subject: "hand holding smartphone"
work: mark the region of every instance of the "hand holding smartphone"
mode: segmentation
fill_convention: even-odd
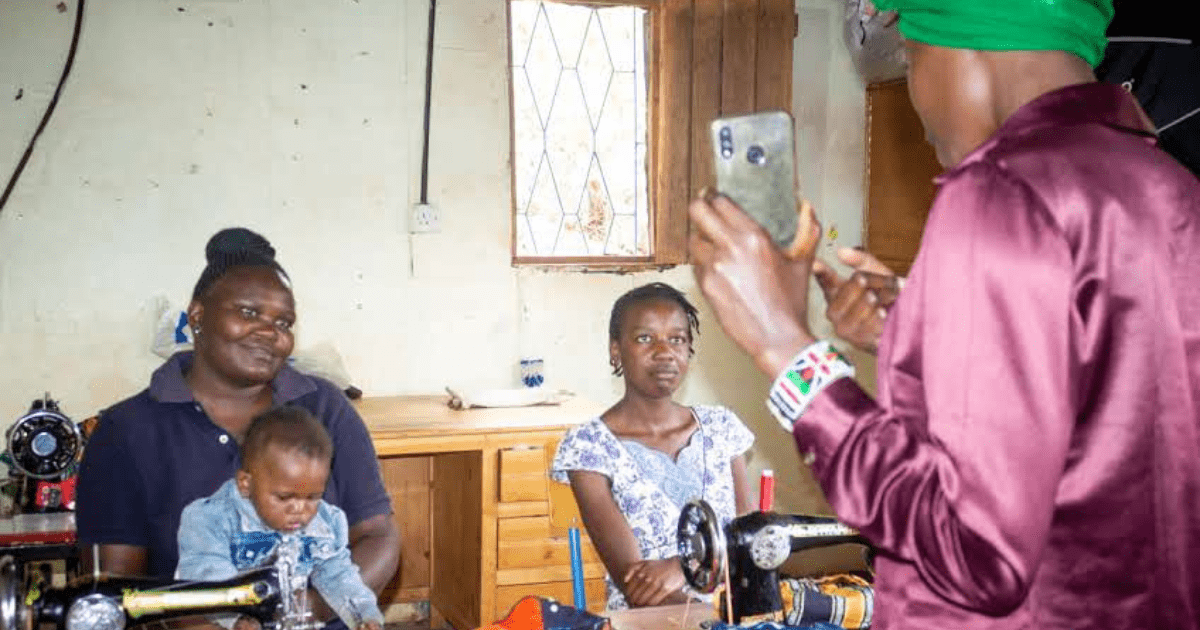
[[[696,280],[725,332],[754,359],[764,374],[778,375],[796,352],[814,341],[808,322],[809,273],[821,235],[819,225],[810,206],[797,204],[793,127],[790,115],[778,111],[718,119],[710,125],[717,189],[726,199],[697,199],[688,206],[695,231],[688,248]],[[770,246],[760,237],[765,232],[773,242]],[[747,222],[747,215],[762,231]]]
[[[711,123],[712,146],[717,190],[732,200],[768,232],[775,243],[785,251],[792,244],[799,226],[795,192],[796,184],[793,122],[790,114],[782,111],[767,111],[743,116],[719,118]]]

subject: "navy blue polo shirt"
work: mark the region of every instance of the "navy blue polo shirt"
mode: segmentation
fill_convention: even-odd
[[[191,352],[177,353],[154,372],[148,389],[101,412],[99,422],[86,447],[78,478],[76,505],[77,534],[80,544],[122,544],[146,547],[148,554],[148,576],[172,578],[178,561],[177,535],[182,509],[194,500],[211,495],[240,468],[239,447],[233,437],[209,419],[187,386],[183,376],[192,359]],[[309,411],[326,427],[334,443],[333,467],[323,499],[343,510],[351,526],[373,516],[391,513],[391,501],[383,485],[373,444],[362,420],[343,393],[331,382],[284,367],[273,383],[275,405],[295,405]]]

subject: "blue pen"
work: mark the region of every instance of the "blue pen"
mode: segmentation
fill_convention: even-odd
[[[569,528],[569,541],[574,601],[574,608],[581,610],[587,610],[581,554],[581,540],[579,528],[574,526]]]

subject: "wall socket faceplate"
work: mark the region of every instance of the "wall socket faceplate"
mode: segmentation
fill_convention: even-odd
[[[429,204],[419,204],[412,205],[409,220],[409,233],[431,233],[440,231],[441,222],[440,213],[437,208]]]

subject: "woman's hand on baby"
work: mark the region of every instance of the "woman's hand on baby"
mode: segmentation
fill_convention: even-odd
[[[660,605],[673,595],[682,592],[686,583],[678,558],[668,558],[659,560],[644,560],[634,563],[625,574],[623,592],[628,603],[635,607]]]

